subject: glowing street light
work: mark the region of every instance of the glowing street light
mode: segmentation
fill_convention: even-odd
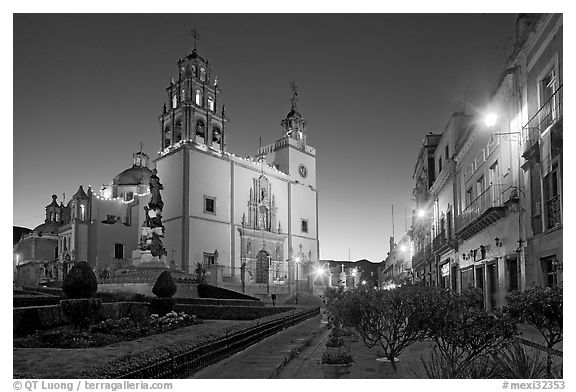
[[[490,113],[486,115],[484,119],[485,125],[488,127],[492,127],[496,124],[498,117],[495,113]]]
[[[362,282],[362,285],[366,285],[367,283],[366,279],[365,281],[364,279]]]
[[[424,218],[426,215],[426,211],[423,209],[419,209],[417,212],[417,216],[420,218]]]
[[[399,250],[402,252],[406,252],[408,251],[408,247],[404,244],[402,244],[401,246],[400,244]]]
[[[296,256],[294,260],[295,261],[296,269],[296,294],[295,303],[298,304],[298,271],[299,269],[300,257]]]

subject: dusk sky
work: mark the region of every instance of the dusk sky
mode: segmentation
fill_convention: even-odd
[[[14,127],[13,131],[14,225],[33,228],[41,223],[53,193],[68,200],[81,184],[98,189],[130,165],[141,141],[146,152],[155,159],[160,148],[159,114],[167,97],[165,91],[171,77],[177,78],[177,60],[193,50],[192,27],[199,32],[198,53],[209,61],[223,91],[219,102],[225,104],[230,122],[227,135],[227,151],[241,156],[254,155],[260,142],[270,144],[282,136],[280,122],[290,110],[290,81],[295,81],[299,88],[299,110],[308,122],[308,143],[317,149],[320,258],[347,260],[349,249],[352,260],[367,259],[378,262],[386,258],[392,229],[391,209],[394,204],[396,239],[403,235],[412,210],[413,169],[425,133],[442,132],[452,112],[462,107],[465,99],[467,112],[482,111],[513,46],[515,14],[136,14],[42,14],[18,14],[14,16]]]

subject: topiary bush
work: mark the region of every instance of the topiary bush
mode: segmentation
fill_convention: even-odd
[[[177,287],[169,271],[163,271],[157,279],[154,285],[152,290],[153,294],[160,298],[169,298],[174,296],[177,291]]]
[[[75,264],[65,277],[62,289],[67,299],[59,301],[63,312],[73,326],[78,329],[87,329],[94,319],[97,311],[100,309],[102,303],[101,299],[92,298],[96,292],[98,285],[96,276],[86,261],[80,261]]]
[[[97,291],[98,285],[96,276],[87,262],[83,261],[75,263],[64,279],[62,289],[67,298],[71,299],[86,298],[92,298]]]
[[[102,304],[101,299],[95,298],[81,298],[77,299],[72,299],[62,300],[60,304],[64,314],[69,320],[73,327],[77,329],[86,329],[91,325],[95,318],[96,314],[101,307]]]

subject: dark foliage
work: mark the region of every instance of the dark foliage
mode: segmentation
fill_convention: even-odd
[[[92,298],[96,292],[98,285],[96,276],[89,265],[85,261],[81,261],[74,264],[74,265],[65,278],[63,284],[62,289],[67,298],[71,299],[86,298]]]
[[[169,271],[163,271],[157,279],[154,285],[152,290],[153,294],[160,298],[168,298],[173,297],[177,290],[177,287]]]
[[[60,302],[63,314],[67,317],[74,328],[81,329],[87,329],[94,320],[96,315],[102,304],[101,300],[96,298],[81,298],[79,299],[67,299]]]
[[[342,365],[352,364],[353,358],[351,354],[345,351],[334,352],[324,353],[321,360],[323,364]]]
[[[548,348],[547,357],[547,378],[553,378],[552,359],[552,355],[550,350],[558,343],[563,340],[563,288],[561,286],[552,288],[536,287],[520,292],[518,291],[511,294],[508,298],[508,305],[504,308],[506,312],[519,323],[525,323],[531,325],[539,331],[545,340]]]
[[[229,299],[243,299],[247,300],[260,301],[258,298],[250,296],[245,294],[222,288],[213,286],[208,284],[198,284],[197,287],[199,297],[204,298]]]
[[[177,301],[173,298],[167,297],[169,298],[152,298],[150,301],[150,309],[151,313],[156,314],[163,316],[172,311]]]

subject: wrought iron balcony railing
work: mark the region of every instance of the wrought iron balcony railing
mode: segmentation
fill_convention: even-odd
[[[489,209],[495,207],[503,207],[506,200],[506,194],[511,197],[510,192],[504,192],[505,190],[510,189],[510,186],[502,184],[493,185],[495,184],[489,186],[486,190],[470,203],[460,214],[456,216],[456,228],[459,232],[472,222],[478,218]]]
[[[555,227],[561,225],[562,221],[561,210],[561,205],[560,196],[556,195],[547,201],[547,228],[550,229]]]
[[[522,135],[524,142],[524,150],[526,150],[538,142],[540,136],[546,129],[559,121],[563,118],[563,103],[562,92],[563,85],[561,85],[544,104],[539,109],[522,129]]]
[[[445,230],[443,230],[434,238],[433,243],[434,249],[436,250],[442,247],[448,243],[447,235]]]

